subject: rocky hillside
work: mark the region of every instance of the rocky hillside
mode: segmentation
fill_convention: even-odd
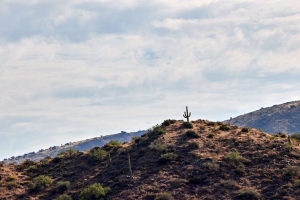
[[[203,120],[199,120],[188,123],[167,120],[160,126],[155,126],[145,134],[127,143],[111,142],[100,148],[96,147],[87,152],[78,152],[69,150],[54,158],[47,158],[37,162],[25,162],[19,165],[0,165],[0,199],[25,199],[88,200],[93,199],[122,200],[149,199],[147,200],[198,199],[297,199],[300,194],[300,149],[296,140],[292,139],[293,144],[288,143],[287,135],[283,134],[270,135],[259,130],[248,128],[242,128],[225,124]]]
[[[50,147],[47,149],[42,149],[37,152],[33,152],[27,153],[21,156],[14,156],[8,159],[4,159],[4,163],[8,164],[11,163],[17,164],[25,161],[26,160],[39,161],[49,156],[53,157],[57,156],[60,152],[63,152],[69,149],[73,149],[77,151],[84,151],[89,150],[95,147],[101,147],[107,143],[112,140],[116,140],[122,142],[126,142],[130,141],[132,137],[136,137],[140,136],[146,132],[146,131],[141,130],[143,131],[132,132],[128,133],[129,132],[121,131],[121,133],[120,133],[104,136],[88,139],[82,141],[74,142],[70,142],[60,146],[54,146]]]
[[[295,101],[277,105],[273,105],[272,107],[262,108],[259,110],[242,115],[223,122],[234,125],[246,127],[251,127],[262,130],[269,133],[275,133],[282,132],[290,134],[291,133],[300,133],[300,101]]]

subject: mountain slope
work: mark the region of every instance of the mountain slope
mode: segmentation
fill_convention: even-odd
[[[98,182],[104,187],[110,187],[109,193],[102,192],[105,199],[122,200],[147,199],[151,200],[166,199],[280,199],[297,199],[300,193],[300,167],[300,149],[296,140],[291,150],[287,142],[287,135],[270,135],[258,130],[247,128],[241,128],[220,123],[203,120],[192,121],[192,128],[187,128],[187,124],[180,121],[175,121],[154,128],[147,133],[126,144],[110,143],[101,148],[97,147],[88,152],[68,152],[53,159],[48,158],[36,163],[28,161],[15,167],[16,171],[24,176],[33,183],[31,187],[25,185],[26,189],[17,194],[14,192],[18,186],[18,181],[15,187],[7,187],[7,182],[5,178],[0,182],[0,189],[6,188],[6,196],[10,195],[15,199],[54,199],[63,194],[67,195],[74,200],[81,199],[94,199],[83,197],[88,187]],[[41,183],[36,181],[42,175],[50,179],[49,184],[44,187],[37,187]],[[130,161],[133,174],[133,181],[129,177],[128,153],[130,157]],[[67,185],[64,189],[60,187],[62,180]],[[0,199],[4,199],[2,193]]]
[[[269,133],[275,133],[282,132],[290,134],[291,133],[296,133],[300,132],[300,101],[294,101],[290,102],[265,108],[236,117],[229,120],[223,122],[239,126],[257,128]]]
[[[104,136],[87,139],[82,141],[72,142],[66,143],[65,145],[49,147],[48,149],[44,149],[40,150],[37,152],[33,152],[25,154],[21,156],[14,156],[8,159],[5,159],[4,162],[5,164],[12,163],[17,164],[23,162],[28,159],[28,160],[37,161],[41,160],[49,156],[53,157],[57,156],[60,152],[63,152],[69,149],[73,149],[77,151],[83,151],[92,149],[94,147],[100,147],[104,145],[110,141],[111,140],[116,140],[122,142],[126,142],[130,141],[132,137],[137,137],[145,133],[147,131],[141,130],[140,131],[134,132],[130,132],[130,133],[122,131],[120,133]]]

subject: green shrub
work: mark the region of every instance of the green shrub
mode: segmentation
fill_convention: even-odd
[[[57,183],[55,187],[57,191],[62,193],[69,189],[70,185],[70,182],[68,181],[61,181],[57,182]]]
[[[221,180],[220,184],[221,184],[222,187],[229,189],[237,188],[238,186],[237,182],[233,180]]]
[[[94,163],[97,162],[101,161],[109,154],[106,151],[96,147],[97,148],[92,148],[94,149],[90,150],[89,155],[90,157],[89,156],[90,161]]]
[[[31,188],[32,191],[40,191],[46,188],[50,187],[50,185],[51,185],[53,181],[52,181],[51,177],[44,175],[39,175],[39,176],[34,178],[33,180],[33,184]]]
[[[32,165],[28,167],[27,172],[36,172],[38,170],[38,166],[36,165]]]
[[[160,157],[159,162],[162,163],[166,163],[176,159],[178,155],[174,153],[165,153],[167,154],[162,154]]]
[[[229,125],[223,124],[219,127],[219,130],[224,131],[229,131],[230,129]]]
[[[202,164],[202,167],[205,172],[218,172],[219,170],[219,164],[212,162],[206,162]]]
[[[164,128],[158,125],[155,126],[150,129],[149,129],[148,133],[148,137],[151,138],[155,139],[165,134],[166,134],[166,132]]]
[[[153,149],[157,151],[165,151],[166,149],[166,147],[163,141],[157,140],[155,141],[153,141],[149,146],[150,149]]]
[[[83,190],[80,194],[80,200],[97,200],[105,197],[107,193],[108,193],[110,189],[108,188],[103,188],[101,184],[99,183],[94,183],[83,189]]]
[[[167,119],[169,120],[165,120],[162,124],[162,126],[168,126],[175,123],[177,121],[175,120]]]
[[[72,200],[72,197],[66,194],[63,194],[59,196],[54,200]]]
[[[54,163],[58,163],[62,161],[63,160],[63,156],[61,155],[59,156],[58,156],[54,158],[53,158],[52,162]]]
[[[76,153],[76,150],[74,149],[70,149],[66,150],[66,154],[67,153],[71,155]]]
[[[245,127],[240,130],[243,132],[249,132],[251,129],[252,128],[246,127]]]
[[[300,167],[298,166],[290,166],[284,169],[284,175],[290,177],[299,177],[300,173]]]
[[[193,128],[193,124],[189,122],[184,122],[183,125],[184,128]]]
[[[296,180],[293,185],[294,187],[299,189],[300,187],[300,180]]]
[[[191,130],[187,131],[185,135],[188,137],[195,138],[200,138],[200,136],[194,131]]]
[[[259,193],[252,189],[243,189],[245,190],[241,190],[237,193],[236,198],[240,200],[249,200],[249,199],[253,200],[257,200],[261,199],[261,195]]]
[[[141,139],[141,137],[137,136],[136,137],[132,137],[132,141],[135,143],[139,143],[139,142]]]
[[[250,163],[250,160],[247,159],[243,157],[237,151],[233,151],[224,156],[224,160],[228,163],[230,167],[234,168],[236,173],[242,175],[245,173],[245,168],[244,164]]]
[[[191,142],[188,147],[192,149],[198,149],[199,148],[199,144],[196,142]]]
[[[160,193],[160,195],[159,193],[155,199],[156,200],[174,200],[174,198],[172,197],[173,196],[168,193]]]
[[[300,133],[293,133],[292,135],[291,133],[291,138],[298,140],[300,140]]]
[[[111,141],[104,145],[105,150],[106,149],[110,149],[119,147],[123,144],[122,143],[116,140],[111,140]]]

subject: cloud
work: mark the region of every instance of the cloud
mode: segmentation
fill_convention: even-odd
[[[298,91],[299,63],[300,48],[298,44],[300,29],[299,23],[300,19],[295,0],[288,0],[284,2],[245,0],[241,1],[231,0],[226,2],[214,0],[200,1],[190,0],[182,2],[178,0],[150,1],[125,0],[121,2],[107,0],[43,1],[5,1],[0,1],[0,89],[2,93],[0,100],[0,135],[6,140],[0,144],[6,150],[0,153],[0,158],[7,157],[67,142],[106,134],[131,130],[146,129],[167,118],[181,119],[183,109],[187,105],[191,108],[193,119],[202,118],[213,120],[222,120],[266,106],[299,99]]]

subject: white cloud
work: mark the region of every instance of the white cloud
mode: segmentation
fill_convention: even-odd
[[[86,138],[119,131],[145,129],[167,118],[180,118],[186,105],[190,106],[193,118],[205,118],[213,120],[222,120],[239,114],[282,102],[299,99],[299,51],[300,16],[296,0],[259,2],[254,0],[206,1],[139,1],[135,0],[113,1],[106,0],[100,1],[32,1],[0,1],[0,89],[2,93],[0,100],[0,135],[9,142],[0,142],[4,150],[0,158],[59,144]]]

